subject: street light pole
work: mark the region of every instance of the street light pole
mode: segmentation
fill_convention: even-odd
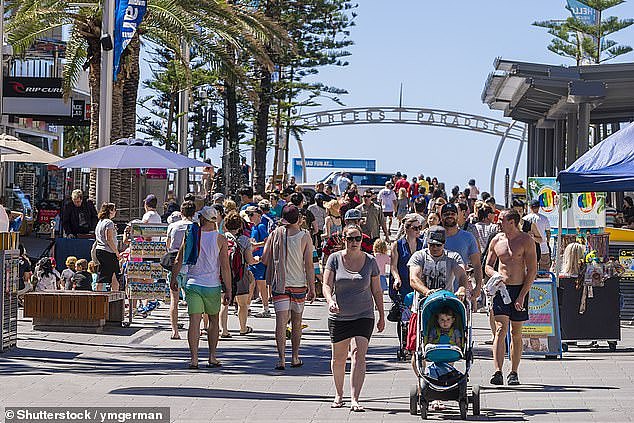
[[[99,148],[110,145],[112,124],[112,102],[113,80],[113,53],[112,48],[108,49],[104,49],[102,42],[101,57],[100,88],[99,113]],[[103,202],[108,202],[110,199],[110,169],[97,169],[96,190],[96,200],[98,209]],[[114,29],[114,0],[103,0],[102,16],[102,37],[113,37]]]
[[[188,147],[187,143],[188,137],[188,122],[189,100],[189,87],[184,87],[179,93],[179,98],[178,100],[179,106],[178,135],[178,149],[180,154],[187,156],[188,154]],[[182,202],[188,191],[188,169],[186,168],[178,171],[176,189],[176,196]],[[188,42],[183,40],[181,43],[181,55],[187,67],[189,67],[190,54]]]

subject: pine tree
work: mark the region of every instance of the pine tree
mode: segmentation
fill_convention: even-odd
[[[549,50],[559,55],[575,59],[578,66],[587,62],[597,64],[610,60],[632,51],[632,46],[622,45],[607,37],[634,24],[634,19],[620,19],[615,16],[603,17],[605,11],[625,2],[625,0],[577,0],[596,11],[597,19],[595,23],[587,23],[576,17],[570,17],[562,21],[551,20],[534,22],[534,26],[547,28],[549,33],[555,37],[548,46]]]

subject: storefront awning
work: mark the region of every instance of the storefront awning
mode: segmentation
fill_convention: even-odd
[[[0,134],[0,146],[8,147],[20,151],[24,152],[24,154],[8,154],[0,156],[1,162],[41,163],[44,164],[51,164],[63,159],[56,155],[35,146],[29,143],[22,141],[15,137],[5,134]]]

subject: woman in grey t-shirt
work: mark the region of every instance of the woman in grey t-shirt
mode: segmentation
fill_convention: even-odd
[[[345,375],[345,368],[349,349],[351,353],[351,411],[365,411],[358,401],[365,377],[366,363],[365,359],[369,342],[374,326],[374,308],[378,309],[379,317],[376,327],[378,332],[382,332],[385,326],[383,302],[383,295],[380,284],[380,272],[374,257],[361,251],[362,232],[358,225],[349,225],[344,228],[345,249],[332,254],[327,261],[324,277],[324,295],[329,305],[329,317],[328,324],[332,346],[332,360],[331,364],[336,392],[331,408],[339,408],[343,406],[343,386]]]

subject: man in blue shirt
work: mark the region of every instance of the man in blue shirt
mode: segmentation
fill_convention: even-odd
[[[470,297],[476,299],[480,296],[482,285],[481,253],[475,237],[470,233],[459,228],[457,219],[458,215],[458,208],[454,203],[449,203],[442,206],[441,213],[441,222],[446,231],[446,236],[445,247],[448,251],[452,251],[458,253],[465,264],[470,264],[473,269],[473,275],[476,284],[473,293]],[[425,239],[424,247],[427,247]]]
[[[251,241],[253,249],[253,257],[261,257],[264,245],[269,235],[267,225],[262,219],[263,212],[256,206],[248,206],[245,211],[249,220],[253,225],[251,231]],[[266,318],[270,317],[269,300],[269,291],[265,279],[266,267],[262,262],[254,265],[250,265],[249,269],[253,274],[260,296],[263,307],[263,310],[259,313],[255,314],[255,317],[262,317]]]

